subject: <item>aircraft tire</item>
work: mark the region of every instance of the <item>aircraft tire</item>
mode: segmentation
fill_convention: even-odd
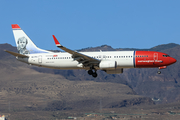
[[[159,74],[161,74],[161,71],[156,72]]]
[[[88,74],[91,75],[93,74],[93,71],[92,70],[88,70]]]
[[[96,72],[91,75],[95,78],[97,77],[97,73]]]

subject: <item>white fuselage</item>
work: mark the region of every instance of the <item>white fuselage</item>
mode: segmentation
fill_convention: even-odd
[[[54,41],[57,47],[65,51],[66,52],[62,52],[56,53],[38,48],[33,42],[19,26],[18,24],[12,24],[12,28],[15,40],[17,47],[18,53],[17,53],[10,51],[5,51],[15,56],[19,60],[26,63],[37,66],[50,68],[57,69],[83,69],[88,70],[88,74],[93,76],[95,79],[97,76],[97,70],[102,70],[109,74],[118,74],[123,73],[123,68],[151,68],[158,67],[159,69],[163,69],[167,66],[172,64],[176,62],[176,59],[175,59],[164,53],[153,51],[109,51],[103,52],[105,51],[93,52],[77,52],[67,48],[61,45],[60,43],[54,35],[53,36]]]
[[[29,54],[29,58],[16,58],[19,60],[27,63],[30,64],[38,66],[50,68],[57,69],[90,69],[88,68],[84,68],[82,64],[72,58],[72,55],[66,52],[59,52],[57,53],[47,53],[33,54]],[[102,61],[116,61],[117,65],[117,68],[134,68],[135,62],[135,58],[134,60],[135,51],[111,51],[105,52],[99,51],[101,52],[79,52],[83,54],[99,60]],[[97,69],[99,69],[98,67]]]

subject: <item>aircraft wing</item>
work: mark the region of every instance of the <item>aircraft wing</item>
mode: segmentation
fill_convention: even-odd
[[[24,55],[10,51],[4,50],[4,51],[17,57],[26,58],[30,57],[25,55]]]
[[[56,46],[65,51],[71,54],[72,54],[72,59],[73,57],[75,61],[76,60],[80,63],[82,63],[85,67],[89,67],[96,66],[100,63],[100,60],[96,59],[86,55],[80,53],[69,49],[61,45],[54,35],[53,36]]]

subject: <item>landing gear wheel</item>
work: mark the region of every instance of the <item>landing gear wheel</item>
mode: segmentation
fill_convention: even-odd
[[[161,71],[156,72],[159,74],[161,74]]]
[[[88,69],[88,74],[91,75],[95,78],[98,76],[96,72],[97,70],[93,67],[95,66],[91,66],[89,70]]]
[[[97,77],[97,73],[95,72],[91,75],[95,78]]]
[[[93,71],[92,70],[88,70],[88,74],[91,75],[93,74]]]

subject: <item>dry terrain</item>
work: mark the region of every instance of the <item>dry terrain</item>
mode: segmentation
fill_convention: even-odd
[[[14,57],[3,51],[5,49],[12,51],[16,51],[17,49],[7,44],[0,45],[0,115],[5,114],[8,120],[45,120],[66,119],[71,117],[82,120],[106,120],[110,119],[131,120],[150,120],[154,119],[159,120],[176,120],[179,118],[180,108],[179,98],[180,84],[179,62],[165,70],[163,70],[161,75],[157,75],[155,69],[125,69],[123,74],[117,75],[109,75],[104,72],[98,72],[99,76],[95,79],[88,75],[86,71],[80,70],[53,70],[30,66],[24,63],[17,61]],[[179,45],[171,46],[172,47],[162,46],[157,47],[153,49],[161,48],[162,50],[178,60],[180,55],[178,52],[172,52],[180,49]],[[152,97],[160,98],[160,101],[152,101]],[[105,49],[108,49],[108,46],[101,46]],[[102,47],[98,47],[99,50]],[[161,104],[163,103],[169,103],[167,104]]]
[[[23,120],[28,117],[27,113],[30,115],[35,117],[39,119],[43,119],[56,118],[56,115],[53,118],[54,111],[67,111],[71,110],[76,111],[93,111],[105,108],[123,107],[128,106],[143,104],[154,104],[154,102],[150,99],[142,96],[136,95],[134,91],[126,85],[122,84],[113,83],[107,82],[81,81],[70,81],[64,78],[63,76],[46,73],[41,73],[34,70],[29,66],[13,59],[8,61],[0,61],[0,77],[1,75],[0,82],[1,82],[0,87],[0,111],[5,114],[10,114],[8,118],[21,119],[20,116],[21,116]],[[64,116],[67,117],[66,113]],[[57,118],[60,118],[59,115]]]

